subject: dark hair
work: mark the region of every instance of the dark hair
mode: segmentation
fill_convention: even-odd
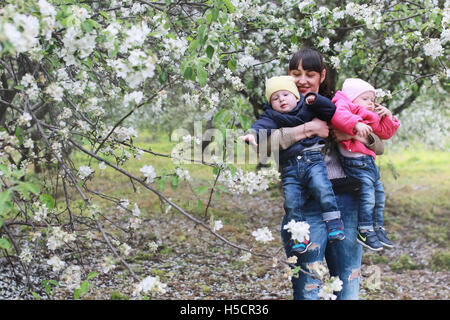
[[[320,94],[331,99],[333,95],[329,87],[329,71],[325,65],[323,57],[321,53],[314,49],[305,47],[295,53],[290,60],[289,65],[289,71],[298,69],[300,61],[302,62],[302,67],[304,70],[313,71],[321,73],[325,69],[327,70],[326,75],[324,81],[320,85],[319,90],[319,94]]]

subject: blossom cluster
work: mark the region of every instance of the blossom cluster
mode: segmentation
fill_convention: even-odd
[[[285,225],[284,225],[283,229],[288,230],[291,234],[291,238],[295,241],[299,242],[299,243],[309,239],[309,232],[310,234],[309,228],[310,228],[309,224],[303,221],[299,221],[291,220],[290,222]]]
[[[166,292],[167,284],[165,284],[160,281],[159,277],[156,277],[148,276],[141,281],[137,284],[134,291],[133,292],[133,296],[137,296],[138,297],[144,295],[156,293],[159,293],[163,294]]]
[[[222,184],[231,192],[235,194],[241,194],[245,192],[251,194],[262,191],[267,190],[269,187],[270,183],[273,183],[277,181],[279,177],[279,172],[273,167],[269,169],[264,168],[255,173],[256,172],[250,171],[244,172],[240,167],[234,172],[228,169],[223,172],[220,176],[218,181]]]

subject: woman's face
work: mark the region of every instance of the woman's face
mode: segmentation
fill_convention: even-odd
[[[299,65],[297,70],[289,70],[288,74],[294,78],[297,87],[300,93],[304,95],[309,92],[319,93],[320,84],[324,81],[326,74],[326,69],[322,70],[320,73],[315,71],[308,70],[304,70],[302,66],[302,62],[300,60]]]

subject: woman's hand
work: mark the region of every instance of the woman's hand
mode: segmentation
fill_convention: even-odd
[[[373,130],[370,126],[362,122],[358,122],[355,126],[354,129],[357,133],[357,135],[364,137],[367,137]]]
[[[326,121],[323,121],[317,118],[315,118],[312,120],[304,124],[304,131],[307,137],[318,136],[323,138],[327,138],[329,134],[329,127]]]
[[[364,137],[357,135],[350,135],[339,130],[335,128],[332,128],[332,135],[337,142],[340,142],[348,140],[353,139],[357,140],[366,145],[369,144],[369,140],[368,137]]]

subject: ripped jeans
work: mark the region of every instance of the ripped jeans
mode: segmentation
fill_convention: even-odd
[[[297,264],[304,270],[308,270],[308,265],[317,261],[321,263],[325,259],[331,276],[338,276],[343,283],[343,289],[337,293],[337,299],[359,299],[359,283],[362,254],[362,246],[356,242],[359,204],[358,192],[347,192],[335,195],[344,225],[345,239],[331,244],[327,242],[327,232],[325,223],[322,219],[320,205],[311,196],[306,202],[301,200],[301,193],[296,175],[298,174],[298,165],[293,165],[282,169],[282,181],[285,200],[284,204],[285,214],[282,223],[281,234],[287,257],[294,256],[291,252],[292,242],[290,232],[282,228],[292,219],[297,221],[299,215],[303,215],[310,226],[310,240],[312,244],[307,252],[301,255]],[[300,271],[299,277],[292,277],[293,295],[294,300],[312,300],[319,299],[320,281]]]

